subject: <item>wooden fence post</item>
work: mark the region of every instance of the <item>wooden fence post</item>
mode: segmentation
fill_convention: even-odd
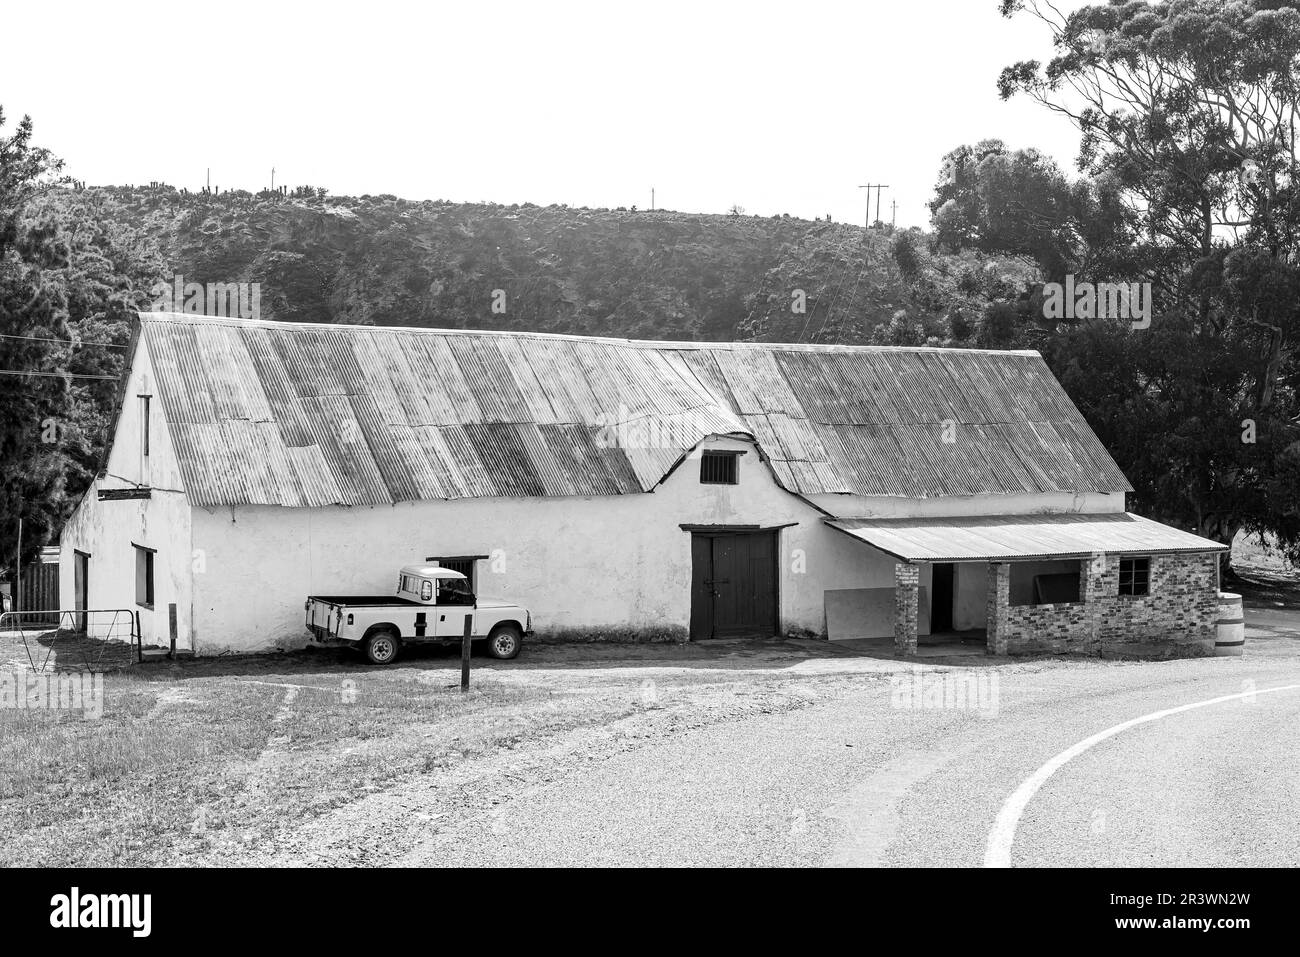
[[[465,620],[462,644],[461,677],[461,693],[467,692],[469,688],[470,674],[471,638],[473,617],[472,613],[465,615]]]

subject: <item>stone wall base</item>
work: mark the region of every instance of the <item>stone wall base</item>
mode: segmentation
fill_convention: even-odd
[[[1213,552],[1150,556],[1150,590],[1146,596],[1119,595],[1119,555],[1098,555],[1081,563],[1080,601],[1038,605],[1010,605],[1006,563],[992,565],[988,601],[988,653],[1016,655],[1077,654],[1116,658],[1155,658],[1198,657],[1213,654],[1218,612],[1217,557]]]

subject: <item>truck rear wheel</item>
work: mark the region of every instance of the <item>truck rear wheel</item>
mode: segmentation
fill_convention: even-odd
[[[384,630],[375,632],[367,636],[363,642],[363,650],[368,661],[373,664],[380,665],[388,664],[397,659],[400,648],[400,641],[396,633],[390,630]]]
[[[487,642],[488,653],[493,657],[499,659],[513,659],[518,655],[522,644],[522,633],[518,628],[512,625],[500,625],[490,633]]]

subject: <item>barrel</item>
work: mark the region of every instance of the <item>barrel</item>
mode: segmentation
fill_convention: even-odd
[[[1245,641],[1243,604],[1240,594],[1220,592],[1218,596],[1218,609],[1215,648],[1215,656],[1239,656],[1243,654]]]

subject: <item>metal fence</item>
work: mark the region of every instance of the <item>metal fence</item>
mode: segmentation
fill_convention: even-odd
[[[31,667],[37,672],[70,670],[78,666],[96,672],[129,666],[141,660],[141,641],[138,615],[130,609],[93,609],[85,610],[44,609],[0,613],[0,633],[17,634],[22,641]]]

